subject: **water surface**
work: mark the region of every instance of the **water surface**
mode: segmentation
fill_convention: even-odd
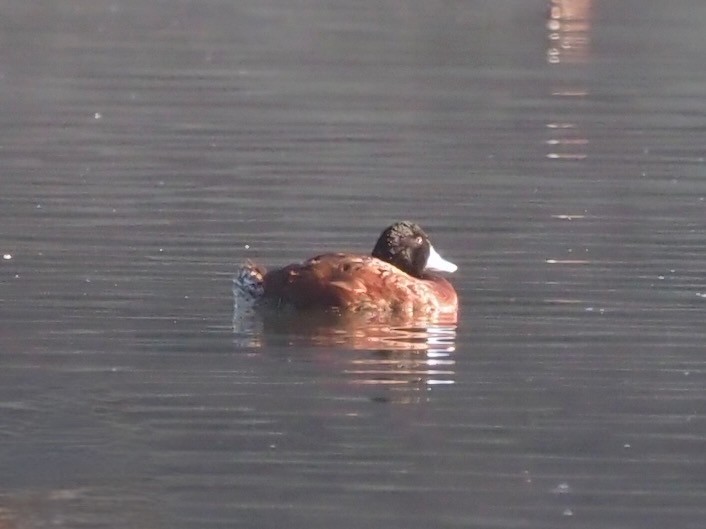
[[[485,2],[204,2],[5,1],[0,9],[0,150],[0,487],[0,527],[339,527],[700,528],[706,518],[706,404],[704,359],[706,295],[706,165],[704,158],[706,7],[700,2],[625,1]],[[234,328],[231,276],[245,258],[276,266],[331,250],[369,251],[386,224],[411,217],[427,229],[437,250],[461,267],[453,279],[462,303],[457,327],[367,326],[275,317]]]

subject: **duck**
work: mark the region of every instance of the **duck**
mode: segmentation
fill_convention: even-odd
[[[458,295],[448,279],[434,272],[454,273],[458,267],[438,254],[432,245],[428,236],[419,225],[411,221],[399,221],[383,229],[370,255],[343,253],[328,253],[316,256],[304,261],[268,271],[263,267],[250,261],[240,268],[234,280],[234,293],[238,296],[277,307],[284,306],[303,311],[322,310],[343,313],[360,312],[389,313],[411,315],[430,315],[455,314],[458,309]]]

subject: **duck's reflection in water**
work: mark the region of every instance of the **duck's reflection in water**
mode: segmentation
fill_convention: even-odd
[[[342,314],[322,312],[305,313],[282,310],[243,310],[236,305],[234,312],[233,327],[237,345],[259,348],[282,347],[321,349],[320,357],[328,357],[348,376],[351,383],[370,385],[438,385],[454,383],[454,358],[457,318],[455,314],[419,317],[384,314]]]

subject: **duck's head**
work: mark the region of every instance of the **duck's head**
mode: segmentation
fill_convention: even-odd
[[[382,232],[372,252],[372,256],[387,262],[415,277],[421,277],[425,271],[439,271],[452,273],[457,270],[457,266],[441,257],[433,248],[426,233],[415,223],[408,221],[400,221],[390,226]]]

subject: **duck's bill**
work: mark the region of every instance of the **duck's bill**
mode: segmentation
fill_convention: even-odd
[[[442,258],[435,250],[432,245],[430,247],[430,252],[425,268],[426,270],[446,272],[452,273],[456,271],[458,267],[453,263]]]

